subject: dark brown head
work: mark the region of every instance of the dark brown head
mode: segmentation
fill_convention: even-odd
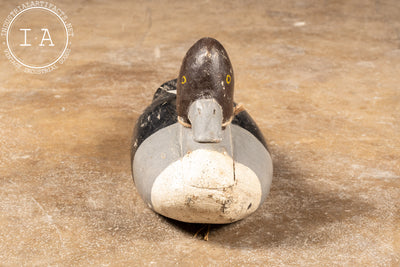
[[[201,99],[213,99],[218,103],[222,110],[222,124],[227,123],[232,119],[233,111],[234,76],[232,66],[226,51],[222,45],[216,40],[212,38],[202,38],[191,47],[185,56],[183,60],[178,79],[177,88],[177,113],[181,120],[186,123],[191,124],[190,120],[188,117],[189,108],[194,101]]]

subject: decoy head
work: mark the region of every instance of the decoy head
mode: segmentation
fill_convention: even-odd
[[[222,129],[231,121],[234,114],[233,109],[234,76],[232,66],[226,51],[222,45],[216,40],[212,38],[202,38],[193,45],[186,54],[183,60],[178,79],[177,86],[177,109],[178,119],[184,124],[192,127],[193,137],[196,142],[205,143],[221,141]]]

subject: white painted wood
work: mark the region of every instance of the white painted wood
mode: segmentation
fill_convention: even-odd
[[[158,175],[153,185],[151,192],[151,201],[155,211],[165,216],[175,219],[187,222],[206,223],[228,223],[239,220],[254,212],[260,204],[262,193],[261,185],[258,178],[254,172],[244,165],[236,162],[233,167],[233,160],[229,155],[214,151],[199,149],[187,154],[182,158],[172,163]]]

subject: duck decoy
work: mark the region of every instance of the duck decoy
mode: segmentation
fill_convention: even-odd
[[[254,212],[262,204],[269,192],[273,174],[272,160],[262,133],[254,121],[241,105],[237,105],[233,100],[234,90],[234,74],[230,60],[224,47],[214,38],[202,38],[190,48],[183,59],[178,78],[162,84],[155,93],[152,102],[139,117],[135,126],[132,140],[131,157],[132,174],[137,191],[150,208],[161,215],[180,221],[192,223],[221,224],[230,223],[244,218]]]

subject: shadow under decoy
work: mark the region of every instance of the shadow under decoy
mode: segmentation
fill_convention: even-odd
[[[260,248],[277,247],[281,245],[296,246],[302,246],[306,244],[317,244],[329,241],[328,231],[331,224],[344,222],[354,217],[371,211],[375,208],[361,199],[353,196],[349,197],[340,190],[334,189],[319,188],[307,179],[310,175],[303,169],[296,166],[284,155],[274,152],[274,178],[270,194],[265,202],[255,213],[240,221],[231,224],[211,225],[209,229],[208,241],[229,247],[248,248]],[[185,223],[165,218],[165,222],[179,230],[193,236],[197,234],[196,238],[201,239],[208,233],[204,224],[195,224]]]
[[[173,227],[177,230],[185,233],[190,236],[190,235],[194,238],[199,239],[203,239],[207,241],[211,238],[211,233],[215,231],[223,228],[229,226],[229,224],[212,224],[192,223],[188,223],[179,221],[166,217],[159,215],[164,221]]]

